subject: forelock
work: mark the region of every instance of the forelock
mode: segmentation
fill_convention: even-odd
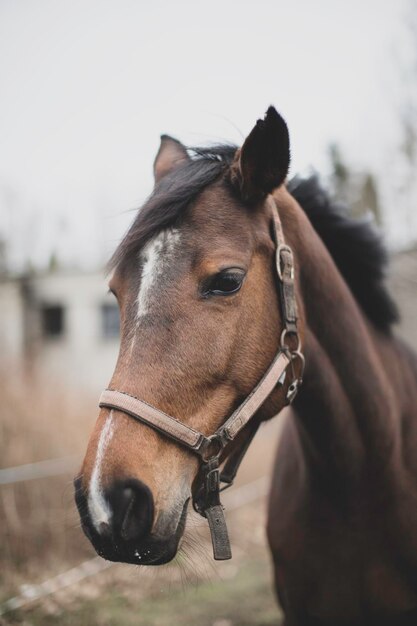
[[[189,148],[190,159],[162,178],[136,216],[134,221],[113,255],[108,266],[109,271],[128,262],[132,257],[136,257],[141,249],[162,230],[179,225],[181,221],[185,217],[190,206],[204,189],[221,177],[230,166],[236,151],[236,146],[227,143],[207,148]]]

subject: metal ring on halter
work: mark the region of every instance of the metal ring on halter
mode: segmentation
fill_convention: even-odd
[[[282,351],[287,352],[291,354],[296,353],[301,355],[301,341],[299,336],[297,332],[284,328],[281,334],[280,339],[280,347]],[[295,349],[291,349],[291,347],[285,343],[286,336],[289,334],[295,336],[297,340],[297,344]]]
[[[220,456],[225,446],[225,442],[216,434],[206,438],[199,452],[202,460],[205,463],[213,459],[219,459]]]

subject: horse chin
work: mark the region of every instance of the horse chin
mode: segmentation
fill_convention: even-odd
[[[174,538],[166,542],[154,541],[150,540],[138,546],[132,545],[119,546],[115,547],[114,545],[106,546],[101,543],[97,546],[93,541],[93,545],[98,555],[109,561],[130,564],[151,566],[152,565],[161,565],[170,562],[176,555],[179,542]]]

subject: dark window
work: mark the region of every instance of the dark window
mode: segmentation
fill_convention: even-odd
[[[64,308],[60,305],[43,305],[41,310],[42,324],[42,332],[44,337],[58,337],[62,335],[64,331]]]
[[[101,305],[101,320],[102,336],[105,338],[114,338],[119,336],[120,321],[119,314],[119,309],[117,304],[106,303]]]

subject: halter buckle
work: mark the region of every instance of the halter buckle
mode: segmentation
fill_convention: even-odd
[[[212,469],[209,469],[206,475],[206,494],[213,493],[220,493],[220,475],[219,466],[217,461]]]
[[[204,462],[200,470],[201,474],[201,480],[199,488],[193,499],[194,510],[204,517],[206,517],[205,513],[208,508],[213,506],[220,505],[220,471],[218,458],[213,457],[207,461]]]
[[[223,428],[221,429],[214,434],[204,439],[200,448],[199,453],[203,462],[207,463],[213,459],[219,459],[222,452],[228,441],[227,435]]]
[[[289,330],[288,328],[284,328],[281,334],[280,339],[280,348],[283,352],[288,353],[292,356],[294,354],[301,355],[301,341],[297,331]],[[295,337],[297,341],[295,349],[293,349],[286,343],[287,335],[291,335]]]
[[[293,256],[292,249],[286,244],[279,244],[276,251],[277,261],[277,269],[278,277],[282,283],[284,279],[284,274],[283,267],[290,265],[290,273],[289,278],[292,282],[294,279],[294,271]],[[289,264],[285,257],[284,258],[284,253],[287,253],[291,260]]]

